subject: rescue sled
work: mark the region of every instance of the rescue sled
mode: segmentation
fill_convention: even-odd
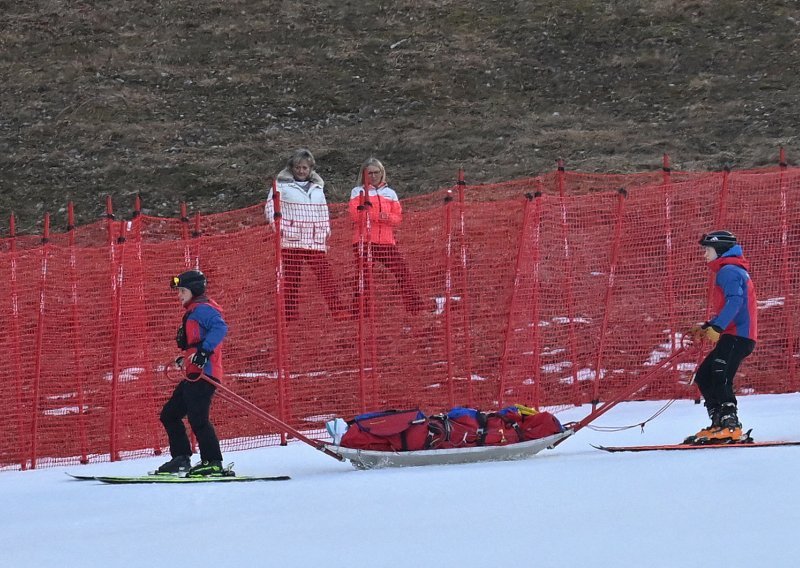
[[[481,446],[457,448],[410,451],[381,451],[356,449],[330,444],[325,445],[329,450],[338,454],[350,461],[356,469],[375,469],[391,467],[402,467],[472,463],[491,461],[505,461],[526,459],[572,435],[574,431],[567,429],[562,432],[542,438],[500,446]]]
[[[565,429],[555,416],[547,412],[540,412],[522,405],[514,405],[497,411],[483,412],[473,408],[457,407],[446,413],[427,416],[418,409],[379,411],[360,415],[347,422],[341,419],[331,420],[325,425],[334,442],[325,446],[353,464],[358,469],[454,464],[525,459],[558,443],[573,433],[572,429]]]

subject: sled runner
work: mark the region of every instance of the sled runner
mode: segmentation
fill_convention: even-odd
[[[329,444],[328,448],[344,457],[357,469],[374,469],[390,467],[402,467],[472,463],[490,461],[502,461],[526,459],[573,434],[572,429],[564,431],[547,437],[501,446],[481,446],[411,451],[381,451],[346,448]]]

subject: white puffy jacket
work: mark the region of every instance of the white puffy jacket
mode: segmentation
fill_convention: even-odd
[[[327,251],[326,241],[330,233],[329,211],[323,189],[324,181],[313,171],[309,181],[303,182],[295,181],[289,169],[284,169],[276,178],[278,190],[280,194],[281,214],[281,248],[290,248]],[[270,188],[265,207],[266,220],[274,227],[274,213],[273,192]]]

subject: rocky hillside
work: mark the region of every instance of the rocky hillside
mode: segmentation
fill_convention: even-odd
[[[83,2],[60,0],[0,0],[0,229],[5,234],[12,209],[22,231],[37,231],[45,209],[54,214],[54,229],[62,228],[65,203],[74,200],[80,223],[95,220],[103,213],[105,195],[113,196],[117,210],[127,215],[138,192],[149,215],[175,215],[182,200],[193,210],[212,212],[250,205],[264,199],[267,182],[294,148],[307,145],[315,154],[332,202],[347,197],[363,159],[373,154],[385,162],[392,182],[402,197],[451,184],[460,166],[471,184],[529,176],[551,169],[559,156],[574,171],[624,172],[658,168],[662,153],[670,153],[675,169],[745,168],[776,162],[779,145],[786,146],[790,162],[799,155],[797,102],[800,91],[800,3],[794,0],[497,0],[312,0],[155,0]]]

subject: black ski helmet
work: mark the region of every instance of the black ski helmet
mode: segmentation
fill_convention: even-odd
[[[721,256],[735,245],[737,244],[736,236],[731,232],[723,230],[713,231],[703,235],[699,242],[701,246],[714,248],[718,256]]]
[[[199,296],[205,293],[207,282],[205,275],[200,270],[189,270],[178,275],[172,278],[171,284],[171,288],[184,288],[189,289],[193,296]]]

